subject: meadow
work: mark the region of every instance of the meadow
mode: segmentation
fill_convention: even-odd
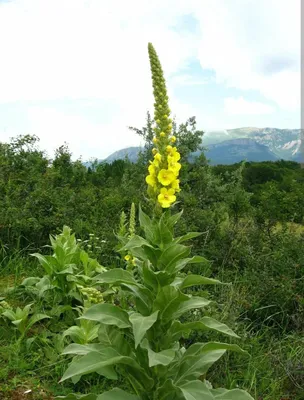
[[[209,166],[202,147],[204,132],[197,129],[194,116],[178,126],[171,120],[163,71],[153,46],[148,45],[155,101],[154,119],[148,113],[146,126],[135,131],[145,140],[145,147],[136,163],[118,159],[110,164],[94,162],[87,168],[80,160],[74,161],[67,146],[61,146],[50,160],[37,146],[39,139],[31,135],[19,136],[0,146],[0,399],[28,399],[139,400],[221,399],[226,400],[300,400],[304,398],[304,171],[298,163],[286,161]],[[189,162],[188,155],[202,148],[201,156]]]

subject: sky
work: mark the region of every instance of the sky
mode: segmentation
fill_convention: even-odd
[[[40,138],[40,147],[52,157],[55,149],[66,142],[75,158],[104,158],[119,149],[140,144],[140,138],[127,127],[144,127],[147,110],[153,113],[152,87],[147,48],[148,42],[152,42],[158,54],[165,74],[172,113],[180,123],[192,116],[196,116],[198,129],[207,131],[245,127],[300,128],[300,0],[77,0],[0,0],[0,143],[16,135],[33,134]]]

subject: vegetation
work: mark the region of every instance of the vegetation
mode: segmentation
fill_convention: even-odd
[[[200,149],[204,132],[197,130],[194,116],[178,127],[171,119],[163,72],[153,46],[148,45],[155,99],[155,116],[147,115],[147,126],[141,129],[132,128],[146,140],[146,146],[137,163],[121,160],[108,164],[94,162],[88,169],[80,160],[73,162],[67,145],[59,148],[51,161],[37,148],[38,138],[28,135],[15,138],[9,143],[0,143],[0,334],[0,399],[26,398],[30,389],[33,399],[54,398],[93,400],[112,399],[222,399],[301,400],[304,392],[304,283],[303,279],[304,261],[304,171],[297,163],[286,161],[209,166],[203,154],[189,163],[186,156]]]

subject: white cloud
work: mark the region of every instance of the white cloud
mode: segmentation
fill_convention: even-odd
[[[250,101],[245,100],[241,95],[240,97],[236,98],[231,97],[224,99],[224,110],[226,114],[231,115],[256,115],[271,114],[276,110],[272,106],[260,102]]]
[[[202,7],[195,8],[201,25],[202,35],[199,52],[199,56],[202,67],[214,70],[216,74],[217,82],[224,83],[228,86],[244,90],[254,90],[258,91],[267,98],[274,101],[283,109],[292,110],[300,108],[300,0],[237,0],[226,2],[219,0],[201,1]]]

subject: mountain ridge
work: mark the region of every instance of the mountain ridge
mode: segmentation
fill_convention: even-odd
[[[211,165],[221,164],[232,164],[243,160],[250,161],[274,161],[280,159],[290,160],[298,162],[302,159],[301,150],[301,129],[284,129],[265,127],[267,128],[247,127],[213,131],[208,131],[203,135],[202,144],[205,150],[205,154]],[[101,162],[106,162],[110,163],[116,160],[128,158],[132,163],[136,161],[139,153],[142,148],[139,146],[133,146],[116,151],[103,160],[98,160]],[[202,152],[198,151],[190,155],[191,161]]]

